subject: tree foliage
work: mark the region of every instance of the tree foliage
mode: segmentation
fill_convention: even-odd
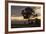
[[[32,14],[33,16],[34,10],[30,7],[25,8],[23,11],[22,9],[22,14],[25,19],[28,19]]]

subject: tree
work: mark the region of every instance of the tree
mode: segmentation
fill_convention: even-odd
[[[25,8],[23,11],[22,9],[22,14],[24,18],[25,19],[29,19],[31,15],[35,14],[34,13],[34,10],[30,7]]]
[[[41,20],[37,18],[35,18],[35,24],[36,26],[40,26],[40,24]]]
[[[30,7],[25,8],[23,11],[22,9],[22,14],[24,18],[24,19],[28,19],[28,23],[30,24],[30,19],[29,19],[31,15],[35,14],[34,13],[34,10]]]

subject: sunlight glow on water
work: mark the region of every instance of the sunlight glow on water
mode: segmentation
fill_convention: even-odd
[[[22,15],[21,17],[11,17],[11,20],[16,20],[21,21],[25,20],[24,21],[29,19],[24,19]],[[30,19],[35,19],[36,18],[41,19],[41,16],[37,16],[39,17],[35,17],[31,18],[30,16]]]

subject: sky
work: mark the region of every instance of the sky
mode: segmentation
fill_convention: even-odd
[[[21,14],[22,10],[24,10],[26,7],[28,7],[28,6],[11,6],[11,16],[16,16],[16,17],[22,16],[22,14]],[[36,14],[40,15],[41,14],[41,10],[40,7],[32,7],[33,8],[35,9],[34,11],[35,11]],[[38,10],[37,8],[39,8]],[[31,7],[31,6],[30,7]]]

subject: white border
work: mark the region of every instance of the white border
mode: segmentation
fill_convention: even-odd
[[[43,28],[43,18],[42,20],[43,16],[43,5],[35,4],[26,4],[14,3],[8,3],[8,30],[9,32],[16,31],[21,31],[32,30],[42,30]],[[11,28],[11,5],[16,6],[41,6],[41,17],[42,15],[41,20],[41,27],[37,27],[27,28]]]

